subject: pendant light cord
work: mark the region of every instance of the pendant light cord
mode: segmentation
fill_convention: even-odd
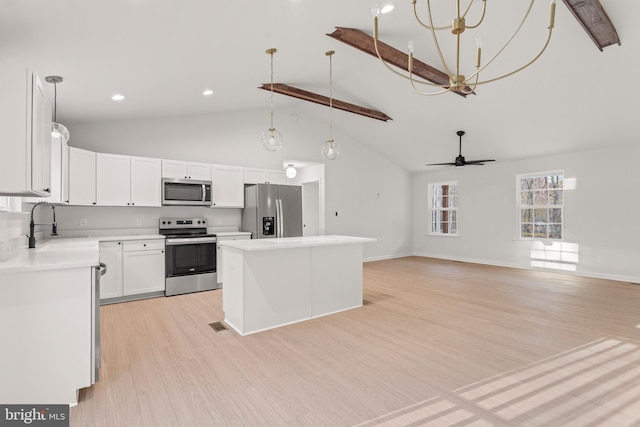
[[[271,91],[270,100],[270,129],[274,129],[273,122],[273,108],[274,106],[273,99],[273,57],[275,50],[274,48],[270,53],[271,58],[270,73],[270,93]]]
[[[330,135],[330,141],[333,142],[333,129],[332,110],[333,104],[332,75],[332,57],[335,52],[333,51],[328,51],[325,55],[329,56],[330,70],[329,75],[330,79],[329,98],[329,113]]]
[[[54,108],[53,113],[54,119],[54,123],[57,123],[57,83],[54,82]]]

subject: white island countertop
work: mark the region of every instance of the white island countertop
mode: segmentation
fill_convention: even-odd
[[[294,237],[259,239],[228,241],[223,241],[219,242],[220,246],[228,247],[245,251],[255,251],[272,250],[294,248],[317,246],[327,246],[375,242],[378,239],[360,237],[336,235],[327,235],[325,236],[316,236]]]

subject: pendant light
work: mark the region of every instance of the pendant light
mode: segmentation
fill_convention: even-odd
[[[332,80],[332,56],[335,52],[331,50],[325,53],[329,58],[329,90],[330,94],[329,99],[329,115],[330,135],[328,140],[324,142],[321,149],[321,153],[323,157],[329,160],[334,160],[339,156],[340,150],[340,146],[334,141],[333,136],[333,130],[332,111],[333,103]]]
[[[53,138],[60,138],[63,144],[67,142],[70,138],[70,134],[67,128],[63,125],[57,122],[57,84],[63,82],[63,78],[59,76],[48,76],[44,78],[46,82],[54,84],[54,103],[53,116],[52,129],[51,134]]]
[[[262,144],[267,150],[272,151],[278,151],[282,146],[283,142],[283,138],[281,133],[274,127],[273,122],[273,109],[274,105],[273,100],[273,56],[278,50],[274,48],[270,48],[265,52],[270,55],[271,59],[271,88],[270,111],[270,127],[262,133],[261,140],[262,140]]]

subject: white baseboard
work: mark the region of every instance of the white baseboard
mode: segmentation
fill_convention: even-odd
[[[616,281],[627,282],[640,285],[640,277],[607,274],[587,271],[575,271],[559,270],[546,268],[534,267],[527,265],[516,264],[499,262],[495,261],[471,258],[445,256],[426,253],[415,252],[411,255],[416,256],[453,261],[463,262],[494,266],[530,270],[551,272],[570,275],[593,278]]]
[[[411,253],[405,253],[401,254],[397,254],[374,257],[363,258],[363,262],[368,262],[386,260],[390,259],[401,258],[410,256],[414,255]]]

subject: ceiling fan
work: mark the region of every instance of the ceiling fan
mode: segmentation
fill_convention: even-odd
[[[495,161],[494,159],[478,160],[465,160],[465,157],[461,155],[462,136],[466,133],[460,130],[456,132],[459,137],[459,155],[456,157],[454,162],[436,163],[425,165],[428,166],[443,165],[454,166],[459,167],[457,166],[474,165],[482,165],[486,162],[490,162]]]

